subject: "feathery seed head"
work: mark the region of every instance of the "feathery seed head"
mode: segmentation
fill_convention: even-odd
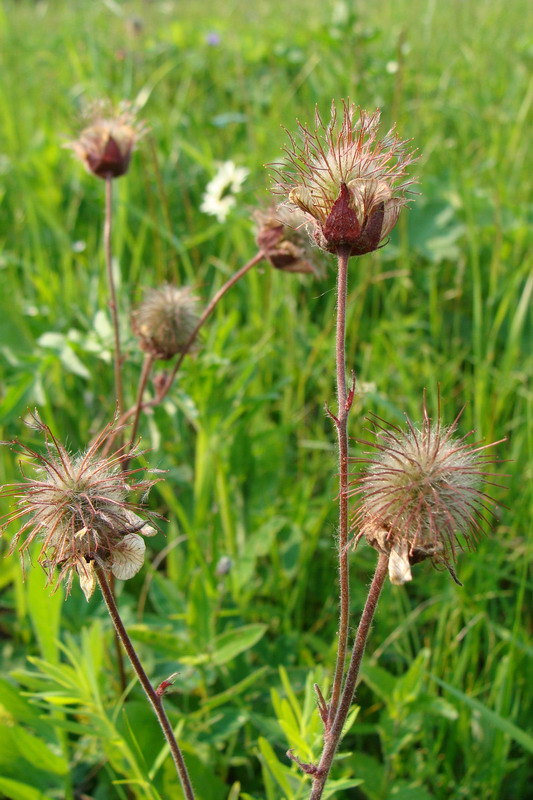
[[[98,456],[98,450],[113,430],[113,425],[108,425],[84,454],[72,456],[35,415],[30,425],[45,436],[45,453],[41,454],[17,441],[10,443],[19,447],[18,454],[35,469],[35,477],[2,488],[1,494],[16,499],[15,508],[5,518],[4,525],[26,518],[15,535],[9,553],[17,547],[22,558],[35,538],[42,540],[38,560],[47,573],[49,583],[53,582],[55,569],[59,568],[56,586],[65,578],[68,592],[75,572],[79,576],[80,584],[88,600],[96,586],[95,567],[110,571],[118,578],[123,580],[133,577],[140,569],[144,560],[145,545],[142,537],[156,534],[155,528],[139,516],[140,507],[126,499],[132,491],[141,490],[145,494],[156,481],[130,481],[139,470],[120,471],[120,459],[123,454],[120,450],[109,457]]]
[[[189,287],[176,288],[166,283],[162,288],[148,290],[144,300],[132,314],[132,325],[134,333],[138,338],[141,349],[162,360],[169,360],[175,355],[182,352],[187,345],[199,321],[199,317],[197,313],[197,299],[193,296]]]
[[[314,132],[298,123],[303,143],[298,143],[290,134],[291,146],[286,151],[290,165],[276,170],[279,180],[273,191],[277,194],[288,196],[289,202],[302,210],[313,223],[315,240],[319,247],[331,253],[338,253],[340,249],[349,249],[349,255],[362,255],[377,249],[396,224],[401,209],[408,201],[406,190],[413,183],[413,179],[404,180],[408,166],[415,160],[414,151],[409,151],[407,142],[400,139],[393,128],[381,139],[377,139],[381,111],[371,114],[344,101],[342,119],[338,122],[336,104],[332,103],[331,120],[326,127],[317,110]]]
[[[81,132],[79,137],[66,145],[86,167],[89,172],[103,179],[120,177],[127,172],[135,144],[145,132],[145,128],[136,121],[136,116],[130,105],[124,103],[115,111],[107,101],[99,101],[89,107],[84,115],[89,123]]]
[[[282,204],[277,206],[273,205],[265,210],[255,210],[254,217],[257,225],[256,240],[258,247],[265,253],[265,257],[275,268],[285,272],[300,273],[311,273],[318,277],[322,273],[313,261],[310,244],[308,218],[297,208],[293,208]]]
[[[371,546],[389,555],[389,574],[392,583],[401,584],[412,579],[410,566],[428,558],[436,565],[443,564],[457,581],[453,568],[458,549],[471,548],[482,529],[483,514],[496,504],[480,487],[492,473],[486,471],[486,466],[495,462],[485,451],[499,442],[483,445],[477,442],[467,443],[468,436],[455,437],[460,414],[449,427],[442,427],[439,420],[433,424],[428,416],[424,399],[422,424],[416,427],[407,417],[407,427],[402,429],[375,416],[372,421],[376,430],[376,441],[369,444],[378,451],[372,458],[354,459],[366,465],[366,471],[353,482],[354,487],[349,494],[360,497],[353,516],[353,527],[358,530],[356,541],[364,535]]]

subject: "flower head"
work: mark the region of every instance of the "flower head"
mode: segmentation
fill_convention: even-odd
[[[311,251],[307,217],[298,209],[290,208],[284,205],[277,205],[264,210],[257,210],[254,215],[257,224],[256,241],[258,246],[264,253],[267,260],[277,269],[287,272],[312,273],[316,276],[320,276],[320,271],[313,258]]]
[[[167,284],[160,288],[148,291],[144,300],[132,315],[132,324],[135,335],[139,338],[140,348],[159,359],[168,360],[185,349],[198,324],[197,301],[188,287],[177,288]]]
[[[392,583],[401,584],[412,579],[411,565],[430,558],[435,565],[443,564],[456,580],[453,565],[458,551],[472,546],[481,530],[485,512],[496,504],[481,488],[481,483],[492,474],[485,471],[486,465],[494,462],[484,451],[500,442],[484,445],[477,442],[467,443],[468,436],[455,437],[459,417],[448,427],[441,426],[440,422],[433,423],[428,416],[424,400],[422,425],[416,426],[407,418],[407,428],[402,429],[377,417],[372,419],[376,431],[376,441],[370,445],[378,451],[372,458],[356,460],[367,465],[365,473],[356,479],[351,494],[360,496],[353,518],[354,528],[358,529],[357,541],[363,534],[371,546],[389,555],[389,574]]]
[[[245,180],[249,173],[248,169],[241,167],[237,167],[233,161],[226,161],[221,164],[217,173],[212,180],[208,183],[199,209],[208,215],[215,216],[219,222],[224,222],[236,204],[235,194],[239,193]]]
[[[144,132],[144,128],[136,120],[135,114],[129,105],[124,104],[115,111],[106,101],[101,101],[89,107],[85,115],[89,123],[81,132],[78,138],[67,145],[92,174],[103,179],[120,177],[127,172],[132,152],[137,141]]]
[[[287,195],[290,203],[298,207],[313,221],[315,242],[323,249],[336,254],[341,249],[348,249],[350,255],[360,255],[376,250],[396,224],[401,209],[408,201],[406,190],[414,181],[404,179],[408,165],[414,160],[414,154],[408,150],[408,143],[399,139],[393,128],[381,139],[377,139],[380,117],[379,109],[372,114],[344,102],[342,118],[339,125],[335,104],[332,105],[331,120],[326,127],[317,111],[314,132],[299,124],[300,131],[303,141],[301,145],[291,136],[291,148],[286,150],[290,165],[287,170],[277,170],[280,180],[274,189],[274,193]]]
[[[113,425],[107,426],[85,453],[73,457],[39,419],[34,416],[32,425],[45,437],[45,453],[41,454],[18,442],[11,443],[19,446],[19,455],[34,468],[35,476],[19,483],[3,487],[2,494],[16,499],[16,508],[6,516],[5,525],[27,517],[13,538],[10,553],[18,546],[21,558],[36,538],[42,541],[38,560],[47,573],[49,583],[53,581],[55,569],[59,568],[56,585],[65,578],[69,590],[75,573],[79,576],[80,584],[88,600],[96,585],[95,567],[110,571],[118,578],[123,580],[133,577],[141,568],[144,560],[145,544],[142,537],[156,534],[155,528],[139,516],[140,508],[126,499],[130,492],[141,489],[145,494],[155,481],[129,481],[138,470],[120,471],[121,451],[109,457],[98,456],[98,450],[112,431]]]

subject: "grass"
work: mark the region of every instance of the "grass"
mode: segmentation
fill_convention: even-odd
[[[348,360],[368,389],[358,397],[349,427],[352,438],[363,437],[365,413],[372,411],[395,422],[419,415],[424,386],[435,411],[439,384],[446,420],[466,404],[462,430],[475,428],[480,439],[509,438],[499,450],[510,478],[495,530],[458,564],[464,589],[422,564],[407,588],[385,587],[357,698],[361,706],[332,777],[339,782],[363,779],[357,788],[336,788],[334,797],[376,800],[510,799],[525,797],[532,779],[530,726],[533,709],[531,674],[531,396],[531,157],[528,134],[533,96],[526,0],[441,4],[430,2],[334,3],[227,2],[222,9],[195,3],[56,3],[3,2],[0,105],[2,123],[0,344],[2,348],[1,438],[30,437],[20,421],[32,407],[72,449],[82,448],[114,411],[111,344],[101,243],[103,185],[84,173],[60,144],[76,134],[76,116],[84,98],[137,99],[151,131],[139,147],[128,176],[117,183],[115,251],[120,264],[120,299],[131,401],[142,357],[128,327],[129,310],[147,287],[168,280],[190,284],[205,300],[255,252],[250,208],[268,201],[265,162],[277,161],[296,118],[311,122],[315,104],[326,114],[332,98],[349,97],[366,108],[383,107],[384,118],[419,147],[419,196],[383,250],[350,263]],[[176,691],[167,701],[201,800],[306,798],[308,783],[283,755],[289,745],[305,758],[317,757],[321,737],[310,684],[332,676],[336,623],[334,433],[322,407],[333,400],[334,270],[321,282],[257,268],[231,291],[206,327],[201,354],[187,361],[169,400],[141,423],[147,463],[169,471],[153,493],[153,505],[169,519],[153,553],[169,548],[165,558],[123,586],[119,601],[154,682],[179,669]],[[37,568],[23,585],[15,558],[0,562],[2,652],[0,790],[8,800],[88,796],[96,798],[180,797],[144,700],[132,686],[126,703],[118,696],[109,625],[96,598],[87,604],[76,588],[67,602],[48,596]],[[198,211],[202,193],[219,160],[232,159],[251,170],[238,208],[224,227]],[[364,546],[351,558],[354,625],[376,558]],[[0,461],[3,483],[18,479],[11,452],[3,448]],[[225,578],[215,574],[220,557],[231,556],[233,568]],[[206,45],[207,33],[218,32],[220,44]],[[143,28],[132,33],[135,15]]]

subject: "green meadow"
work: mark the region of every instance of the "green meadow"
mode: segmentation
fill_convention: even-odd
[[[387,581],[367,648],[353,713],[324,797],[357,800],[527,800],[533,790],[532,575],[532,319],[532,12],[529,0],[382,0],[376,3],[261,0],[255,2],[7,0],[0,5],[0,438],[42,450],[42,442],[23,422],[33,409],[71,451],[83,450],[114,415],[113,340],[102,246],[104,183],[86,172],[63,145],[77,136],[83,103],[103,97],[135,102],[149,130],[139,143],[127,175],[116,182],[114,243],[127,405],[133,403],[143,356],[130,327],[130,314],[148,288],[167,282],[190,286],[203,304],[256,252],[253,211],[270,203],[268,163],[280,161],[298,120],[312,125],[316,105],[326,120],[332,100],[348,99],[369,110],[381,107],[383,133],[392,125],[418,149],[416,195],[383,249],[350,261],[346,357],[359,382],[349,426],[352,456],[363,456],[371,412],[395,424],[420,419],[424,389],[431,415],[450,423],[464,406],[459,432],[487,442],[502,439],[490,492],[500,505],[475,550],[460,554],[457,569],[463,588],[426,562],[413,568],[414,581],[398,588]],[[117,586],[117,603],[153,684],[179,673],[165,701],[199,800],[307,800],[311,781],[285,754],[290,747],[306,763],[320,757],[322,732],[312,684],[328,689],[335,663],[338,597],[335,542],[337,479],[335,431],[323,408],[335,404],[335,262],[317,251],[323,276],[286,274],[262,261],[229,291],[203,329],[199,351],[186,359],[166,400],[140,419],[143,455],[134,465],[163,470],[148,502],[163,518],[141,573]],[[67,599],[62,588],[52,595],[36,559],[23,580],[19,559],[6,553],[18,525],[11,523],[0,542],[0,797],[9,800],[176,800],[183,796],[154,716],[129,669],[124,693],[120,688],[112,627],[98,592],[87,603],[76,580]],[[225,222],[199,210],[206,185],[228,159],[250,171]],[[352,617],[355,630],[377,557],[363,542],[350,556]],[[5,485],[21,480],[16,454],[1,447],[0,478]]]

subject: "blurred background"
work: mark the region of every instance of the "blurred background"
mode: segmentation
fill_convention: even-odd
[[[359,706],[333,772],[329,796],[359,800],[504,800],[530,797],[532,782],[531,541],[531,216],[532,9],[528,0],[382,0],[378,2],[157,2],[36,2],[7,0],[1,4],[0,167],[0,436],[42,447],[22,421],[33,408],[71,450],[83,449],[114,414],[112,338],[102,248],[103,182],[85,172],[63,145],[79,133],[82,107],[102,97],[133,102],[150,130],[139,143],[127,176],[115,182],[115,241],[127,401],[133,402],[142,358],[128,319],[146,289],[166,282],[191,286],[203,303],[255,253],[253,211],[270,203],[267,163],[280,161],[297,120],[313,124],[315,105],[327,120],[332,99],[347,98],[368,110],[381,107],[384,133],[392,124],[419,149],[416,201],[403,213],[387,247],[349,263],[348,361],[360,381],[348,431],[353,439],[367,438],[365,415],[371,411],[395,423],[420,418],[423,389],[435,416],[440,388],[443,421],[451,422],[466,403],[460,431],[488,441],[508,437],[498,450],[502,463],[492,493],[502,504],[491,532],[457,564],[463,589],[426,563],[416,567],[412,584],[386,587],[373,629],[357,696]],[[179,671],[167,703],[200,800],[300,800],[309,794],[309,780],[284,755],[289,746],[306,762],[319,757],[322,734],[311,683],[326,688],[334,665],[337,621],[335,435],[323,405],[334,401],[335,264],[316,252],[324,277],[285,274],[261,263],[229,292],[203,330],[201,350],[186,361],[166,401],[141,420],[145,465],[167,471],[150,496],[152,508],[166,517],[143,572],[118,587],[120,608],[154,684]],[[16,556],[0,560],[0,796],[9,800],[177,798],[182,797],[150,710],[133,680],[121,695],[109,620],[97,595],[87,604],[77,584],[68,599],[44,587],[45,574],[35,565],[24,584]],[[250,171],[224,221],[200,210],[207,185],[226,160]],[[363,544],[351,558],[354,629],[376,560],[374,551]],[[4,484],[21,479],[15,456],[0,449],[0,476]],[[16,528],[10,525],[0,545],[5,553]],[[365,448],[353,441],[354,457]]]

